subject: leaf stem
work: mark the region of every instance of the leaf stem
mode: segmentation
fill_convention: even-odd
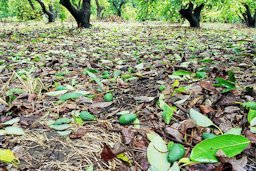
[[[222,130],[216,125],[214,124],[213,126],[219,130],[222,135],[224,134]]]

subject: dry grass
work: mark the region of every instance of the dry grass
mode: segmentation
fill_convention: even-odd
[[[51,131],[49,133],[47,129],[35,129],[31,131],[27,131],[25,136],[17,137],[12,141],[19,142],[19,146],[14,148],[16,148],[16,154],[21,154],[18,157],[22,159],[21,170],[27,169],[44,170],[59,170],[63,171],[78,170],[82,170],[91,164],[98,168],[97,170],[114,170],[121,163],[117,159],[107,163],[101,161],[100,156],[102,149],[103,143],[113,145],[118,142],[122,143],[121,136],[117,133],[113,132],[109,132],[103,129],[94,125],[91,125],[82,127],[89,131],[80,139],[72,140],[58,136],[55,132]]]

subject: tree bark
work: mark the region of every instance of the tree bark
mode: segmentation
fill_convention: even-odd
[[[45,13],[48,17],[48,22],[50,23],[51,22],[55,22],[56,15],[55,14],[53,10],[53,8],[50,4],[49,6],[49,10],[48,11],[45,5],[42,1],[43,0],[36,0],[40,5],[42,9],[43,13]]]
[[[89,28],[90,26],[90,13],[91,15],[90,6],[90,0],[82,0],[82,4],[81,4],[80,8],[76,8],[73,4],[71,4],[70,0],[60,0],[60,4],[64,6],[72,15],[75,19],[79,28]]]
[[[241,15],[243,15],[243,19],[246,25],[249,27],[255,28],[256,26],[256,9],[254,15],[252,15],[250,10],[249,5],[245,4],[243,4],[246,9],[246,11]]]
[[[179,12],[183,18],[187,19],[189,21],[190,25],[190,27],[198,27],[199,29],[200,25],[200,18],[201,10],[203,9],[204,5],[204,3],[203,3],[199,6],[197,6],[194,10],[194,6],[193,3],[190,2],[189,7],[185,9],[181,9]]]
[[[98,0],[95,0],[96,4],[97,16],[98,21],[99,20],[102,19],[103,15],[102,17],[102,12],[105,8],[104,7],[100,5]]]

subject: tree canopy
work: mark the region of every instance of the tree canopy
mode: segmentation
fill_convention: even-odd
[[[166,21],[177,22],[181,21],[182,17],[179,13],[179,10],[183,7],[187,6],[191,2],[196,6],[203,3],[206,5],[202,11],[202,21],[213,22],[222,22],[231,23],[246,22],[244,14],[247,12],[247,6],[250,11],[252,17],[256,17],[255,12],[256,6],[256,2],[252,0],[191,0],[193,1],[185,0],[129,0],[94,0],[91,3],[91,8],[92,18],[96,18],[98,15],[98,19],[101,18],[108,18],[109,16],[116,15],[126,20],[136,20],[140,21],[151,20]],[[10,17],[14,20],[30,20],[32,19],[41,20],[44,13],[39,3],[37,3],[37,0],[2,0],[0,3],[0,18]],[[51,4],[56,13],[57,17],[63,20],[67,19],[71,16],[67,10],[59,4],[59,0],[42,0],[42,1],[48,9],[49,4]],[[77,7],[81,2],[78,0],[71,0],[72,4]],[[102,8],[102,9],[97,8],[97,3]],[[97,14],[97,9],[99,14]]]

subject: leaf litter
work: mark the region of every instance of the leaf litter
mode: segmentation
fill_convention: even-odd
[[[3,131],[11,129],[12,135],[1,134],[2,148],[12,150],[20,162],[19,169],[24,170],[85,170],[89,168],[95,170],[107,170],[129,169],[141,170],[154,169],[177,170],[182,169],[192,170],[198,168],[224,169],[226,162],[232,168],[236,167],[236,161],[242,162],[243,169],[252,170],[256,168],[255,160],[255,122],[255,114],[256,89],[255,80],[256,68],[252,61],[255,56],[255,37],[250,36],[256,31],[251,29],[234,28],[218,30],[214,29],[193,29],[171,26],[165,23],[156,23],[152,22],[149,26],[138,23],[95,23],[90,30],[77,30],[69,26],[33,25],[25,26],[19,25],[20,29],[15,31],[1,30],[0,54],[3,61],[0,65],[0,127]],[[221,153],[212,154],[211,161],[219,161],[213,164],[196,164],[191,166],[185,164],[194,161],[207,161],[203,154],[197,153],[197,148],[210,148],[203,141],[218,142],[218,138],[235,137],[229,145],[238,145],[237,136],[245,142],[237,149],[235,154],[230,155],[226,149]],[[167,145],[170,141],[185,146],[186,153],[180,162],[168,163],[167,158]],[[121,125],[118,120],[122,111],[129,111],[123,114],[136,114],[136,118],[129,118],[129,122]],[[84,120],[78,115],[83,111],[87,111],[96,118],[92,120]],[[201,141],[204,133],[212,134],[214,138]],[[105,102],[103,96],[111,92],[110,102]],[[157,165],[154,160],[158,155],[161,159],[161,165]],[[157,139],[147,136],[150,130]],[[240,49],[238,54],[235,49]],[[11,28],[16,26],[9,24]],[[237,158],[232,156],[239,154]],[[224,147],[219,143],[220,148]]]

